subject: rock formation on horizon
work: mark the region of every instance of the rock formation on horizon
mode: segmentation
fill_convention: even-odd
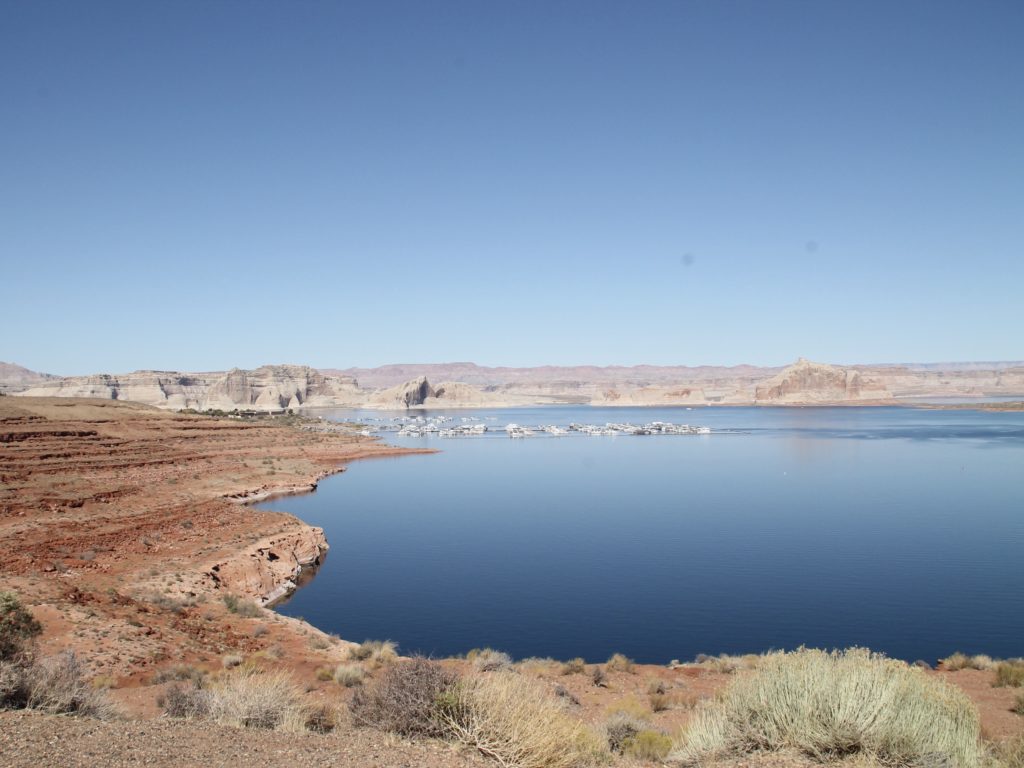
[[[336,370],[323,371],[300,365],[269,365],[251,370],[235,369],[224,372],[188,373],[153,371],[58,378],[6,364],[0,370],[0,389],[16,395],[83,397],[133,401],[169,409],[273,410],[320,407],[395,409],[498,407],[550,404],[586,404],[607,406],[732,405],[814,405],[885,401],[911,397],[941,397],[1024,396],[1024,364],[1000,363],[981,369],[976,364],[839,366],[801,360],[785,368],[650,366],[486,368],[464,363],[427,366],[387,366],[369,380],[377,382],[392,380],[396,373],[421,372],[388,386],[363,387],[355,377]],[[473,383],[440,376],[455,371],[476,379]],[[431,369],[441,383],[432,386],[425,370]]]
[[[800,357],[798,361],[756,387],[755,398],[756,402],[789,403],[846,402],[853,400],[889,400],[893,397],[884,384],[854,369],[812,362]]]

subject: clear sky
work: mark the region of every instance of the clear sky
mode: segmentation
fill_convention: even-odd
[[[1024,2],[999,1],[617,2],[339,2],[10,0],[0,3],[0,359],[59,374],[155,368],[199,371],[286,361],[325,367],[470,360],[483,364],[781,364],[800,356],[837,363],[1023,359],[1024,338]]]

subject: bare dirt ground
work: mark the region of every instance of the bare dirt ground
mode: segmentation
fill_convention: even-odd
[[[250,422],[171,413],[137,405],[96,400],[3,398],[0,408],[0,588],[16,592],[44,626],[43,652],[74,649],[86,663],[95,685],[106,687],[126,720],[111,723],[24,713],[0,713],[0,766],[251,765],[469,766],[482,764],[480,756],[436,742],[406,742],[350,725],[344,713],[352,691],[317,675],[346,659],[350,643],[262,607],[245,616],[227,609],[225,594],[257,597],[284,581],[297,561],[315,554],[323,535],[288,514],[254,510],[236,501],[312,488],[317,479],[354,459],[407,453],[354,434],[306,431],[290,424],[271,421]],[[217,676],[230,655],[258,668],[287,670],[312,702],[336,706],[343,716],[336,733],[325,735],[238,731],[204,723],[159,721],[158,698],[172,683],[158,681],[158,674],[182,664]],[[582,719],[597,727],[617,708],[644,715],[653,726],[672,734],[687,721],[694,705],[719,691],[732,677],[703,666],[666,667],[640,664],[630,671],[610,671],[600,686],[592,679],[593,663],[583,673],[565,674],[560,662],[533,659],[516,665],[521,673],[540,677]],[[992,687],[992,671],[935,672],[961,688],[979,705],[985,737],[996,741],[1024,731],[1024,718],[1010,711],[1018,689]],[[650,692],[661,685],[668,707],[652,712]],[[802,761],[783,756],[742,765],[797,765]]]

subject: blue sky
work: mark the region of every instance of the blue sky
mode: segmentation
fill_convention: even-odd
[[[0,359],[59,374],[151,368],[201,370],[294,361],[325,367],[471,359],[482,364],[782,364],[800,355],[833,363],[1024,359],[1024,4],[1017,2],[409,2],[26,2],[0,5],[0,252],[4,317]]]

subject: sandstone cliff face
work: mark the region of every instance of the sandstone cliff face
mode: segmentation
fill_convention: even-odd
[[[892,398],[891,393],[881,384],[857,370],[811,362],[802,358],[795,363],[756,387],[755,398],[756,402],[800,403],[844,402],[854,400],[882,400]]]
[[[234,369],[226,373],[203,373],[187,374],[172,372],[142,371],[117,376],[103,375],[57,379],[43,383],[19,393],[26,396],[81,397],[131,401],[171,409],[241,409],[274,410],[307,406],[340,406],[361,404],[365,394],[350,377],[330,377],[306,366],[272,365],[249,371]]]

